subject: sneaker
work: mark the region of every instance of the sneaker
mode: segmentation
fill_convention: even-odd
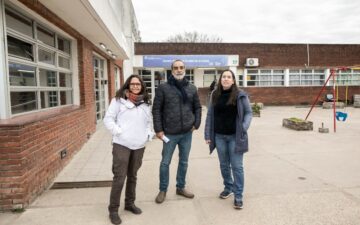
[[[133,213],[134,214],[141,214],[142,212],[142,210],[133,204],[134,205],[125,206],[125,207],[124,209]]]
[[[166,192],[162,191],[160,191],[157,196],[155,200],[156,203],[160,204],[165,200],[166,196]]]
[[[110,219],[112,224],[118,225],[121,224],[122,221],[121,220],[118,213],[116,212],[111,212],[109,213],[109,217]]]
[[[234,200],[234,208],[240,210],[238,209],[243,209],[243,202],[241,201]]]
[[[187,198],[194,198],[194,194],[184,189],[185,188],[181,189],[177,188],[176,190],[176,194],[179,195],[180,195]]]
[[[232,195],[234,194],[232,193],[234,192],[225,190],[221,192],[219,196],[219,198],[224,199],[226,199]]]

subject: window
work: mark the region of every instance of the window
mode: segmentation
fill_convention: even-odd
[[[219,79],[222,72],[222,70],[204,70],[203,83],[203,87],[210,87],[211,83],[215,80],[214,79],[218,80]]]
[[[61,37],[59,37],[57,38],[58,42],[58,49],[66,53],[70,54],[70,41],[67,40]]]
[[[187,69],[186,72],[185,78],[192,84],[194,84],[194,73],[192,69]]]
[[[31,66],[23,65],[9,62],[9,76],[10,86],[36,86],[36,78],[35,74],[36,72],[36,68]]]
[[[324,84],[325,78],[325,70],[323,69],[293,69],[289,70],[289,86],[320,86]]]
[[[7,37],[8,61],[10,93],[11,114],[16,114],[65,105],[73,104],[73,92],[71,64],[71,42],[44,26],[10,8],[6,8],[5,12]]]
[[[243,79],[244,75],[243,74],[239,74],[241,75],[238,75],[238,84],[240,87],[243,86],[244,82],[243,84]]]
[[[52,32],[43,27],[38,25],[37,28],[37,39],[41,42],[50,46],[56,47],[55,46],[55,34]]]
[[[45,63],[53,65],[55,64],[55,52],[50,50],[42,49],[44,48],[39,48],[38,54],[38,58],[39,62]]]
[[[11,56],[26,60],[30,61],[34,61],[33,49],[33,45],[32,44],[10,36],[7,36],[7,42],[8,54]]]
[[[360,69],[349,69],[342,71],[338,71],[335,77],[336,83],[338,85],[342,85],[340,86],[347,85],[360,85]],[[332,77],[329,81],[329,85],[333,85],[333,80]]]
[[[14,11],[7,9],[5,11],[6,23],[7,29],[11,29],[20,33],[28,36],[32,38],[34,36],[33,33],[33,25],[31,20],[19,14]]]
[[[37,108],[37,93],[35,92],[11,92],[10,96],[11,100],[11,112],[14,114],[26,112],[36,110]]]
[[[261,69],[260,70],[256,69],[248,69],[247,72],[247,86],[284,86],[284,84],[285,70]]]

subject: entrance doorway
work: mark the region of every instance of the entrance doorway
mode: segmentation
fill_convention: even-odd
[[[96,111],[96,122],[97,124],[102,121],[105,115],[106,109],[106,105],[107,107],[106,101],[108,93],[107,88],[108,88],[106,74],[105,60],[100,58],[96,56],[93,57],[94,75],[94,87]]]

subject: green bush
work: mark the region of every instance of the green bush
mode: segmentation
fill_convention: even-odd
[[[257,114],[261,113],[260,112],[261,107],[256,103],[252,105],[252,109],[253,113]]]

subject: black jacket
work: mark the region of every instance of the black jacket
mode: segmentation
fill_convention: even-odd
[[[191,130],[193,126],[197,129],[199,128],[201,120],[201,106],[198,95],[197,90],[195,86],[189,83],[184,87],[188,97],[188,99],[184,104],[181,96],[181,92],[174,86],[167,83],[160,84],[156,90],[152,111],[153,115],[154,128],[155,132],[160,132],[162,131],[166,134],[182,134],[187,132]]]

